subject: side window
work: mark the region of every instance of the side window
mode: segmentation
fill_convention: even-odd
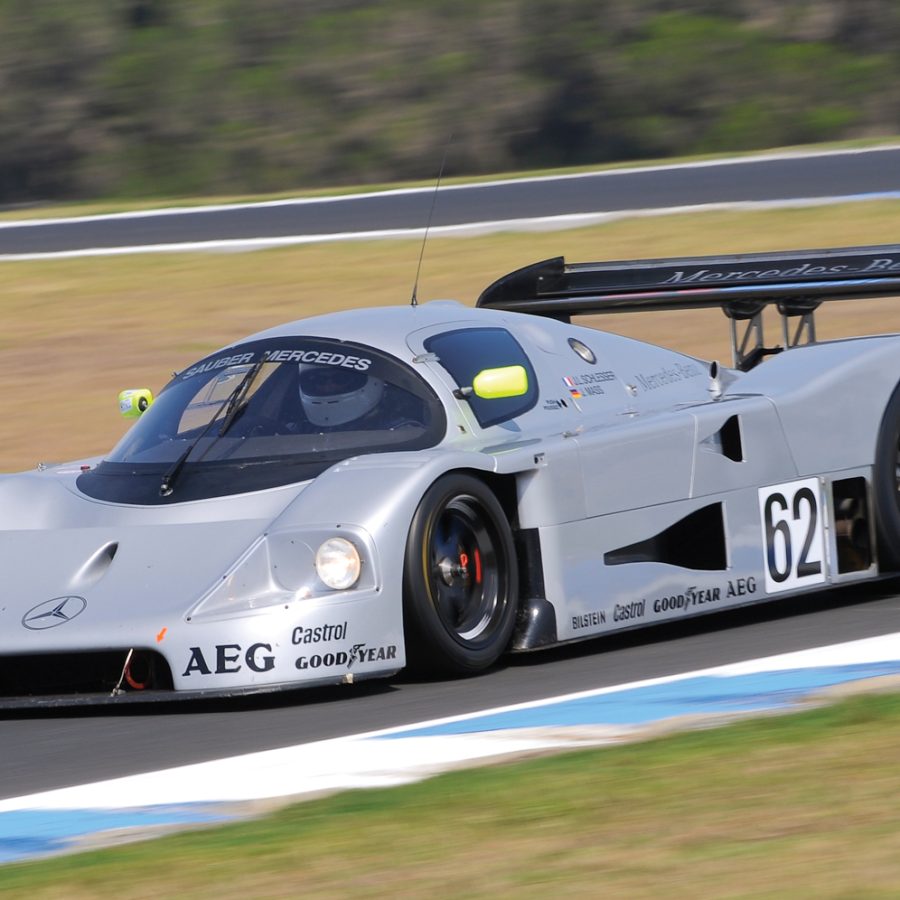
[[[523,396],[487,400],[471,395],[467,399],[479,424],[483,428],[503,422],[527,412],[536,404],[538,397],[537,380],[530,362],[522,347],[509,332],[501,328],[466,328],[431,336],[424,341],[425,351],[436,354],[440,363],[450,374],[460,387],[471,385],[476,375],[484,369],[520,365],[524,367],[528,376],[528,390]]]

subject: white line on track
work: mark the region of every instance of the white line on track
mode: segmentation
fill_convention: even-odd
[[[213,761],[50,791],[0,801],[0,813],[30,810],[122,809],[169,804],[236,802],[297,796],[350,788],[384,786],[406,783],[479,760],[585,744],[576,728],[567,736],[564,728],[543,734],[537,729],[500,731],[471,734],[403,737],[404,732],[514,711],[540,708],[555,704],[707,676],[726,678],[734,676],[900,659],[900,633],[896,633],[608,687],[438,719],[280,749],[257,752]],[[635,733],[635,725],[605,726],[592,732],[588,744],[607,743]],[[397,740],[371,740],[388,735]]]
[[[798,198],[768,201],[743,201],[624,210],[476,222],[446,226],[431,226],[429,236],[468,237],[501,232],[539,232],[587,227],[631,218],[650,217],[722,211],[757,211],[777,209],[813,207],[880,200],[900,200],[900,191],[811,198]],[[36,253],[0,254],[0,262],[70,259],[156,253],[205,252],[239,252],[332,242],[422,238],[425,228],[410,228],[319,234],[313,234],[155,244]]]
[[[728,166],[822,157],[849,156],[900,150],[898,143],[875,147],[810,151],[796,150],[727,158],[597,170],[585,172],[515,178],[503,178],[486,181],[441,185],[441,193],[463,190],[487,189],[500,186],[574,180],[589,178]],[[245,209],[254,209],[344,202],[363,199],[433,193],[433,185],[336,195],[315,196],[240,203],[241,202],[179,207],[170,207],[68,217],[0,221],[0,229],[54,225],[161,216],[198,214]]]

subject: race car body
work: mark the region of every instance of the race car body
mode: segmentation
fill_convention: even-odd
[[[816,343],[811,313],[822,300],[897,293],[900,246],[800,253],[567,266],[557,259],[510,274],[486,290],[475,309],[450,301],[332,314],[281,325],[218,351],[179,372],[154,401],[149,391],[123,392],[122,409],[138,420],[109,455],[0,478],[0,565],[6,576],[0,607],[0,704],[114,702],[264,691],[392,676],[406,665],[469,674],[493,665],[505,650],[523,651],[881,576],[897,570],[900,557],[897,463],[900,440],[900,337],[892,335]],[[732,369],[570,322],[580,313],[720,305],[732,320],[736,354]],[[762,340],[761,311],[774,302],[785,321],[784,346],[767,349]]]

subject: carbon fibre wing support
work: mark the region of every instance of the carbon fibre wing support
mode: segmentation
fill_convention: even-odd
[[[877,246],[755,254],[568,264],[560,256],[519,269],[495,281],[479,297],[476,306],[539,315],[570,321],[573,315],[720,307],[731,321],[734,366],[747,370],[766,355],[815,340],[814,312],[822,301],[900,295],[900,245]],[[766,348],[763,343],[762,310],[773,303],[782,319],[784,347]]]

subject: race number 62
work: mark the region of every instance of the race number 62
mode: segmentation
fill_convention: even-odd
[[[821,489],[818,479],[812,478],[793,482],[765,487],[759,490],[759,498],[765,559],[765,581],[767,593],[776,593],[825,582],[824,519],[821,497]]]

